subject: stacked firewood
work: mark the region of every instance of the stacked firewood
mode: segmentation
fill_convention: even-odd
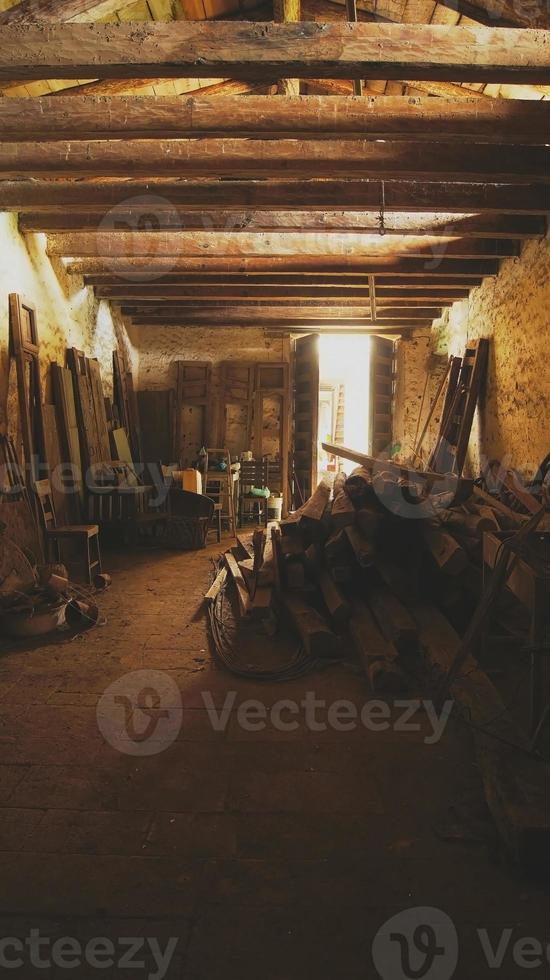
[[[346,650],[346,643],[353,640],[374,690],[389,692],[407,689],[420,652],[417,627],[407,606],[437,589],[450,594],[466,581],[480,581],[482,533],[509,528],[518,517],[475,488],[470,480],[436,484],[428,494],[425,484],[411,476],[380,468],[377,473],[360,465],[347,477],[338,474],[332,487],[324,480],[302,507],[272,531],[274,557],[282,604],[308,652],[314,656],[335,656]]]

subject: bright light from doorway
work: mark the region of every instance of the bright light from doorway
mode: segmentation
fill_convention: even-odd
[[[323,334],[319,337],[320,378],[321,393],[319,441],[326,441],[329,434],[327,428],[332,424],[332,438],[336,439],[337,435],[344,436],[339,440],[347,446],[362,452],[369,453],[369,399],[370,355],[371,345],[369,336],[364,334],[359,335]],[[334,410],[330,424],[327,394],[334,390]],[[353,463],[344,462],[344,469],[348,472],[355,467]],[[320,457],[321,469],[326,461],[321,452]],[[340,393],[340,415],[338,419],[338,393]]]

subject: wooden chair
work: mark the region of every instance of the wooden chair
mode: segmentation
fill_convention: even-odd
[[[99,542],[99,528],[98,524],[57,526],[50,482],[46,479],[35,482],[35,490],[43,520],[45,534],[46,554],[46,559],[50,560],[53,545],[53,551],[56,561],[62,561],[60,542],[64,540],[72,540],[79,548],[80,556],[85,564],[86,575],[88,583],[92,584],[94,575],[101,572],[101,560]]]
[[[257,506],[258,524],[263,519],[264,526],[268,527],[268,498],[252,495],[251,488],[264,489],[269,486],[269,463],[267,459],[262,460],[241,461],[239,504],[239,525],[243,527],[243,519],[252,512],[253,517]]]
[[[232,537],[236,536],[236,523],[234,485],[234,476],[231,466],[230,452],[226,449],[218,449],[208,448],[205,460],[205,492],[214,502],[214,511],[217,521],[217,534],[218,542],[221,541],[222,522],[224,518],[228,521]],[[225,463],[225,469],[221,470],[211,468],[213,460]],[[227,510],[224,510],[224,504],[227,499]]]

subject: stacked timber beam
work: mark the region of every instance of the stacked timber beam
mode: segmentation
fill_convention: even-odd
[[[492,81],[536,86],[550,82],[550,47],[545,30],[373,23],[351,3],[340,11],[327,7],[325,23],[309,20],[307,1],[280,0],[275,23],[182,21],[144,24],[54,23],[46,5],[42,24],[11,11],[0,18],[0,83],[9,94],[10,85],[42,79],[80,79],[81,85],[49,99],[0,98],[0,209],[19,211],[22,233],[45,232],[49,253],[121,309],[141,329],[156,326],[260,326],[277,333],[329,330],[404,332],[427,326],[486,276],[498,275],[501,260],[519,255],[522,240],[544,235],[550,203],[549,103],[483,98],[459,83]],[[125,93],[158,79],[223,78],[195,96],[164,98],[136,97]],[[430,94],[411,97],[348,94],[360,80],[404,79]],[[298,80],[342,95],[258,95],[257,90],[299,92]],[[85,0],[63,0],[67,10],[86,7]]]
[[[321,653],[316,644],[333,653],[338,649],[337,637],[356,648],[373,689],[385,693],[406,690],[419,667],[418,631],[409,607],[416,602],[436,599],[452,611],[458,597],[471,595],[471,581],[479,581],[483,532],[518,526],[521,519],[510,511],[505,514],[475,490],[472,482],[434,473],[415,471],[389,461],[365,457],[365,465],[355,468],[348,477],[339,473],[332,489],[326,481],[321,482],[309,500],[272,532],[282,601],[306,648]],[[305,624],[314,631],[311,638]]]

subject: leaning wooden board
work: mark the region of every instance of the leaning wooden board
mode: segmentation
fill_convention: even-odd
[[[72,519],[78,522],[81,518],[81,511],[84,501],[84,487],[81,468],[81,451],[72,374],[70,370],[52,362],[51,369],[51,375],[58,422],[63,460],[72,466],[72,483],[75,491],[73,505],[73,514]]]
[[[67,525],[73,521],[73,514],[70,497],[71,492],[65,492],[64,486],[65,470],[61,468],[64,461],[61,445],[55,405],[43,404],[42,409],[44,424],[46,458],[48,465],[57,525]]]

